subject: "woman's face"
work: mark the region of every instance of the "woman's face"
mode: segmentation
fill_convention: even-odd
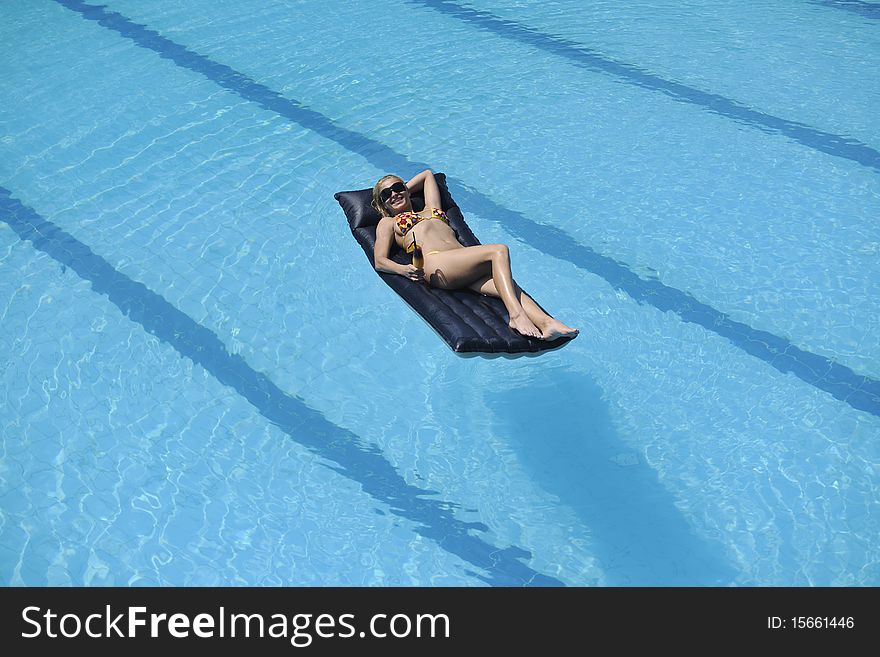
[[[409,204],[409,191],[405,188],[403,192],[391,190],[391,195],[385,202],[385,207],[389,209],[394,215],[405,210]],[[380,194],[383,190],[392,188],[394,185],[398,185],[400,181],[392,179],[385,182],[380,190]]]

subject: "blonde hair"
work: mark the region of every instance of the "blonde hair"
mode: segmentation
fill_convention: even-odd
[[[386,209],[384,204],[379,197],[380,189],[383,183],[388,180],[393,179],[405,183],[402,178],[394,174],[390,174],[384,176],[377,181],[373,188],[371,206],[378,211],[381,217],[388,217],[392,216]]]

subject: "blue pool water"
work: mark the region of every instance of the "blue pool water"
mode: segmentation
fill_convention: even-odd
[[[880,575],[880,137],[875,113],[880,103],[880,2],[842,0],[613,2],[482,0],[187,2],[8,0],[0,9],[0,301],[2,457],[0,461],[0,584],[33,585],[879,585]],[[447,173],[450,189],[480,240],[510,244],[515,278],[549,311],[583,331],[567,348],[532,359],[460,359],[372,271],[350,234],[333,192],[367,187],[388,171],[410,176],[427,167]]]

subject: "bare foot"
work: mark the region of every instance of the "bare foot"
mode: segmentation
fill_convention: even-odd
[[[527,337],[532,337],[540,339],[543,339],[541,331],[530,321],[525,313],[523,313],[515,317],[511,316],[509,323],[510,328]]]
[[[578,329],[570,327],[552,318],[542,329],[542,340],[551,341],[561,337],[574,337],[579,334]]]

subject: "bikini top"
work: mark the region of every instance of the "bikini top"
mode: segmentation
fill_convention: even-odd
[[[449,221],[445,213],[440,208],[432,208],[431,216],[425,217],[412,212],[403,212],[395,216],[396,223],[403,237],[418,223],[430,219],[440,219],[448,225]]]

